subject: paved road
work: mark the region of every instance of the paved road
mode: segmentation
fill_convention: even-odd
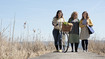
[[[76,53],[74,52],[60,53],[54,53],[56,52],[46,54],[38,57],[32,58],[30,59],[105,59],[105,56],[101,56],[97,54],[89,52],[84,52],[80,51]]]

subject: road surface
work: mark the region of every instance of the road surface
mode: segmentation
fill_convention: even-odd
[[[74,52],[61,53],[55,52],[50,53],[40,56],[33,58],[29,58],[32,59],[105,59],[105,56],[101,56],[95,53],[89,52],[84,52],[80,51],[76,53]]]

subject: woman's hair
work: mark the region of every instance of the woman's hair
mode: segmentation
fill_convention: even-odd
[[[86,13],[86,19],[89,19],[89,15],[88,15],[87,11],[84,11],[82,14],[82,19],[81,20],[85,19],[84,18],[83,14]]]
[[[69,18],[73,20],[75,15],[79,15],[78,14],[77,12],[74,12],[70,15],[72,16]]]
[[[55,17],[53,18],[58,18],[59,11],[60,12],[62,13],[61,18],[63,18],[63,15],[62,10],[58,10]]]

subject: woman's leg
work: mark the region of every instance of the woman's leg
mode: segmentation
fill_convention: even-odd
[[[59,47],[61,51],[62,49],[62,33],[59,33],[58,39],[59,43]]]
[[[86,38],[85,42],[86,46],[87,47],[85,48],[87,52],[88,48],[88,40]]]
[[[60,42],[59,47],[61,51],[62,49],[62,40],[60,40],[59,44]]]
[[[54,43],[57,51],[58,49],[58,30],[54,29],[53,31]]]
[[[56,50],[60,50],[58,49],[58,45],[57,42],[59,41],[55,40],[55,44]]]
[[[73,51],[73,43],[71,43],[72,52],[71,50],[72,53]]]
[[[78,44],[80,43],[75,43],[75,52],[78,52]]]
[[[85,45],[84,41],[86,40],[83,40],[81,41],[83,50],[85,50]]]

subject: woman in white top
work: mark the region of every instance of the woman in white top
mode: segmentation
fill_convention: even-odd
[[[62,32],[61,31],[62,27],[62,23],[66,20],[64,20],[62,11],[60,10],[58,10],[55,17],[53,19],[52,23],[54,27],[53,32],[54,41],[55,45],[57,51],[62,52]]]

